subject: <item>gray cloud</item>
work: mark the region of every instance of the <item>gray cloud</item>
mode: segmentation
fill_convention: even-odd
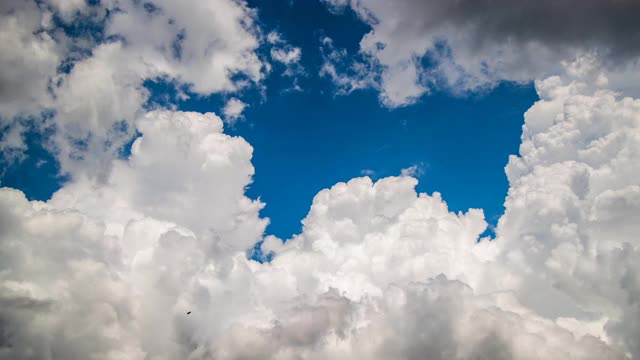
[[[640,23],[636,20],[640,11],[640,2],[635,0],[559,0],[523,1],[501,0],[464,0],[458,1],[412,0],[404,2],[406,7],[412,10],[419,27],[428,32],[446,25],[470,30],[467,34],[469,41],[478,51],[489,43],[511,42],[518,44],[537,42],[561,52],[569,49],[594,50],[616,61],[624,60],[637,55],[640,50]]]
[[[628,66],[635,66],[640,50],[640,24],[636,19],[640,11],[640,2],[635,0],[604,1],[592,0],[529,1],[487,0],[436,1],[408,0],[389,2],[378,0],[324,0],[333,8],[351,7],[372,29],[360,41],[360,52],[380,69],[381,77],[372,87],[380,89],[382,102],[391,108],[410,104],[434,87],[444,87],[456,93],[493,87],[501,81],[526,82],[565,72],[568,64],[587,57],[602,70],[617,72],[628,71]],[[608,80],[621,83],[618,88],[628,88],[627,76],[610,76]],[[433,64],[426,68],[421,60],[425,56],[429,57]]]

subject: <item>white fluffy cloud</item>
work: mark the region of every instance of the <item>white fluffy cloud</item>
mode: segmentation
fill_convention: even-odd
[[[512,283],[505,286],[516,288],[528,305],[543,314],[558,316],[569,313],[582,320],[605,320],[603,329],[612,342],[620,344],[636,358],[640,355],[638,345],[640,304],[637,299],[640,288],[637,275],[640,256],[640,244],[638,240],[640,209],[638,201],[640,132],[640,101],[605,90],[598,90],[577,82],[567,82],[554,77],[536,83],[541,99],[526,113],[520,157],[512,157],[506,169],[510,184],[505,215],[500,219],[496,242],[503,247],[503,260],[513,277]]]
[[[257,216],[262,204],[244,197],[244,188],[251,180],[253,168],[250,162],[252,149],[244,140],[222,134],[222,121],[213,114],[151,112],[135,122],[142,135],[134,144],[131,157],[126,161],[115,161],[108,181],[102,184],[86,178],[79,178],[58,191],[48,203],[28,202],[20,191],[3,188],[0,195],[2,206],[1,277],[2,296],[0,358],[111,358],[115,359],[158,358],[185,358],[226,326],[206,328],[207,321],[221,321],[223,309],[233,319],[229,307],[236,303],[240,310],[250,309],[248,303],[223,295],[231,291],[244,291],[243,272],[251,273],[244,251],[258,241],[268,221]],[[186,310],[194,310],[193,319],[186,317]]]
[[[269,219],[259,217],[263,204],[244,195],[253,178],[252,147],[242,138],[226,135],[218,115],[161,110],[146,112],[141,107],[148,97],[141,81],[158,76],[182,83],[196,93],[232,92],[263,78],[262,63],[254,53],[259,41],[252,22],[255,14],[241,2],[225,0],[203,3],[105,1],[97,8],[80,1],[10,2],[1,4],[0,36],[15,47],[0,56],[1,67],[12,65],[25,81],[0,90],[4,126],[21,126],[14,116],[33,116],[48,108],[56,111],[52,121],[59,129],[55,140],[63,167],[74,175],[48,202],[28,201],[20,190],[0,188],[0,359],[387,359],[391,358],[478,359],[619,359],[640,357],[640,224],[640,100],[605,89],[620,80],[600,66],[601,59],[587,56],[563,65],[565,75],[536,82],[539,99],[526,114],[519,156],[512,156],[506,168],[510,189],[494,239],[479,238],[487,226],[481,209],[452,214],[439,194],[416,194],[416,167],[405,169],[402,176],[382,179],[356,178],[317,193],[300,234],[286,241],[264,234]],[[322,72],[343,82],[345,93],[359,87],[379,86],[390,105],[400,104],[422,93],[413,56],[416,43],[391,41],[395,24],[414,26],[416,38],[423,33],[420,22],[391,22],[379,16],[369,1],[351,2],[363,17],[377,18],[374,29],[363,41],[376,61],[350,64],[346,76],[328,61]],[[49,16],[57,11],[64,21],[116,6],[119,10],[106,20],[105,32],[112,40],[98,44],[51,31]],[[92,51],[75,59],[69,74],[56,72],[64,56],[79,56],[70,45],[85,46]],[[127,159],[116,159],[114,152],[135,132],[140,132]],[[261,263],[248,259],[247,252],[258,243],[270,261]],[[13,127],[1,144],[20,148],[20,128]],[[326,59],[343,59],[347,55],[323,40]],[[377,62],[388,65],[380,75],[366,71]],[[391,14],[404,14],[412,8],[399,1]],[[1,74],[3,84],[12,84],[14,74]],[[266,40],[274,44],[282,40],[270,34]],[[474,64],[458,64],[468,73]]]
[[[243,195],[253,173],[251,146],[242,139],[223,134],[221,120],[212,114],[153,111],[133,122],[142,135],[134,143],[130,159],[113,161],[106,182],[79,176],[60,190],[47,202],[28,202],[19,190],[0,190],[1,325],[0,358],[197,359],[271,358],[276,359],[429,358],[617,359],[640,356],[637,347],[640,285],[638,278],[640,259],[637,235],[640,212],[638,173],[640,101],[559,78],[550,78],[536,84],[541,98],[527,113],[520,156],[511,158],[507,170],[511,187],[496,239],[478,238],[487,226],[481,209],[451,214],[439,194],[416,194],[416,179],[406,176],[385,178],[373,183],[367,176],[338,184],[317,194],[300,234],[285,242],[272,236],[262,237],[268,220],[259,217],[262,204]],[[246,252],[262,239],[262,251],[274,257],[264,264],[249,260]]]
[[[149,95],[142,83],[148,79],[162,78],[187,87],[193,93],[204,95],[220,92],[234,92],[261,81],[264,76],[264,65],[255,52],[260,44],[259,30],[254,23],[256,15],[244,2],[228,0],[182,2],[164,1],[144,2],[124,0],[105,1],[93,6],[81,1],[56,1],[49,2],[15,1],[3,2],[0,22],[0,36],[10,51],[3,51],[0,60],[1,68],[18,70],[2,73],[0,99],[0,116],[5,124],[11,124],[15,115],[38,115],[43,110],[52,110],[55,115],[39,127],[54,128],[56,132],[52,143],[64,171],[106,175],[109,161],[133,135],[133,120],[144,112],[143,107]],[[92,26],[103,27],[102,39],[95,36],[67,35],[50,24],[53,14],[69,24],[81,26],[93,21]],[[58,66],[70,64],[69,72],[58,72]]]
[[[259,44],[253,23],[255,14],[242,2],[223,0],[205,2],[195,1],[190,2],[156,1],[144,4],[133,1],[115,2],[121,12],[114,15],[107,26],[107,34],[121,36],[127,40],[127,52],[143,61],[148,69],[190,85],[191,90],[200,94],[208,94],[221,91],[232,91],[246,84],[242,81],[233,81],[231,75],[244,74],[248,81],[259,81],[262,77],[262,63],[254,52]],[[148,31],[140,31],[141,26]]]

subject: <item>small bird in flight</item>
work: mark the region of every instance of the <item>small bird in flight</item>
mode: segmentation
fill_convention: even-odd
[[[188,310],[187,315],[191,314],[191,311],[189,311]]]

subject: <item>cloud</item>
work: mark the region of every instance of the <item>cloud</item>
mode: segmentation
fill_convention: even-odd
[[[159,111],[146,114],[135,122],[142,135],[134,144],[129,160],[114,160],[108,182],[102,183],[86,178],[76,179],[57,192],[48,203],[27,201],[20,191],[9,189],[0,190],[0,206],[2,274],[0,282],[3,306],[0,316],[3,332],[0,357],[17,359],[46,357],[130,359],[161,356],[184,359],[197,345],[197,329],[184,317],[187,309],[195,311],[202,327],[207,320],[206,310],[197,308],[195,301],[210,309],[209,318],[222,319],[218,308],[206,298],[220,298],[226,286],[241,287],[241,280],[221,280],[249,270],[250,265],[244,253],[259,239],[268,222],[257,215],[263,204],[244,197],[244,189],[251,180],[253,168],[250,162],[252,149],[244,140],[222,134],[222,121],[213,114],[181,113]],[[206,290],[201,286],[218,278],[223,282]],[[250,309],[246,303],[241,309]]]
[[[371,169],[364,169],[360,171],[360,174],[364,176],[375,177],[376,173],[376,171]]]
[[[172,81],[201,96],[222,92],[233,93],[260,82],[265,76],[264,65],[256,53],[261,41],[254,11],[243,2],[227,0],[177,5],[171,1],[138,2],[134,1],[106,2],[90,5],[81,1],[58,1],[49,2],[15,1],[3,3],[0,33],[12,47],[0,57],[0,66],[16,70],[3,73],[0,116],[5,124],[11,124],[15,116],[25,114],[39,118],[42,110],[54,114],[37,123],[39,129],[56,130],[49,148],[57,153],[63,172],[107,175],[109,162],[134,135],[133,121],[143,113],[150,92],[142,85],[146,79],[163,79]],[[93,27],[100,29],[95,34],[83,32],[66,34],[50,20],[54,16],[66,26]]]
[[[391,3],[379,0],[324,0],[330,9],[339,12],[348,7],[372,28],[360,41],[360,53],[375,60],[382,74],[378,82],[382,102],[389,107],[405,106],[414,102],[416,98],[436,87],[443,87],[457,93],[478,90],[494,86],[501,81],[526,82],[562,72],[562,61],[572,62],[577,56],[592,55],[607,69],[621,71],[635,64],[640,53],[637,40],[640,35],[640,28],[632,15],[640,11],[638,1],[564,1],[560,4],[553,1],[524,2],[517,1],[478,2],[473,0],[454,2],[407,0]],[[428,62],[422,61],[426,55]]]
[[[617,44],[609,44],[610,53],[600,58],[587,56],[563,65],[567,73],[535,82],[540,99],[526,113],[519,155],[510,157],[506,170],[510,187],[495,239],[479,238],[487,226],[481,209],[452,213],[439,193],[416,193],[418,165],[405,169],[403,176],[377,180],[362,176],[320,191],[315,197],[300,234],[285,240],[264,234],[269,220],[259,215],[264,204],[245,195],[253,177],[252,148],[243,138],[226,135],[218,115],[164,110],[145,111],[143,79],[164,76],[189,85],[196,93],[233,92],[262,78],[261,62],[255,58],[256,35],[251,31],[254,14],[241,2],[221,1],[198,5],[195,19],[184,4],[123,2],[104,29],[113,39],[97,43],[82,39],[92,51],[74,60],[69,72],[52,73],[49,62],[28,58],[16,71],[37,73],[55,80],[53,92],[38,93],[44,85],[40,75],[25,79],[37,98],[2,99],[12,106],[2,114],[13,122],[17,112],[37,114],[42,106],[54,108],[62,165],[74,171],[69,181],[46,202],[29,201],[20,190],[0,188],[0,358],[125,359],[311,359],[466,358],[519,359],[619,359],[640,357],[640,245],[637,234],[640,230],[640,100],[608,89],[616,80],[612,73],[599,71],[603,61],[613,61]],[[67,49],[62,36],[32,30],[47,27],[47,14],[58,11],[66,22],[97,9],[84,3],[56,1],[52,3],[10,2],[12,11],[2,11],[2,28],[20,53],[0,58],[3,66],[39,48],[47,59]],[[383,45],[359,66],[342,61],[348,56],[325,39],[326,75],[343,81],[345,91],[377,83],[392,105],[413,97],[383,86],[411,80],[413,63],[402,62],[402,43],[396,43],[401,66],[367,74],[368,66],[387,61]],[[116,157],[114,149],[138,133],[127,159]],[[262,264],[248,258],[257,243],[270,260]],[[386,19],[377,19],[368,43],[388,27]],[[377,13],[364,14],[365,2],[350,3],[364,19]],[[401,22],[422,34],[423,21]],[[402,2],[394,4],[398,15],[414,9]],[[472,5],[462,19],[477,21]],[[20,144],[20,134],[8,132],[11,143]],[[519,34],[535,43],[543,35]],[[579,8],[579,19],[591,19]],[[236,35],[226,38],[225,29]]]
[[[390,177],[374,183],[369,178],[358,178],[322,191],[315,198],[302,233],[285,243],[270,236],[262,247],[276,254],[271,262],[262,264],[248,260],[244,251],[260,239],[267,221],[258,217],[261,204],[243,196],[253,170],[250,163],[251,148],[243,139],[222,134],[222,122],[216,115],[160,111],[149,113],[135,121],[142,135],[134,144],[130,160],[116,160],[107,184],[83,178],[68,183],[47,202],[28,202],[19,190],[0,189],[1,253],[3,270],[0,277],[4,306],[0,312],[4,334],[0,355],[14,359],[47,357],[125,359],[162,358],[325,358],[348,359],[360,356],[373,359],[408,358],[429,354],[435,358],[486,356],[492,358],[574,358],[617,359],[621,354],[593,336],[574,337],[569,330],[522,307],[511,293],[477,294],[485,275],[483,269],[497,259],[496,242],[476,239],[486,226],[480,209],[454,215],[438,195],[416,194],[414,187],[418,181],[410,177]]]
[[[51,13],[45,10],[40,10],[36,3],[29,1],[10,0],[3,1],[0,7],[0,38],[3,44],[3,50],[0,55],[0,67],[11,71],[3,70],[0,75],[0,118],[11,118],[17,115],[37,115],[40,109],[45,108],[52,100],[47,90],[50,80],[56,73],[56,69],[61,59],[62,46],[55,41],[45,30],[51,27]]]
[[[276,31],[271,31],[271,32],[267,34],[267,38],[266,38],[268,43],[271,44],[275,45],[276,44],[280,44],[285,43],[285,41],[280,33]]]
[[[271,59],[277,64],[285,68],[282,75],[293,79],[293,84],[284,91],[302,91],[302,88],[298,85],[299,77],[307,75],[304,68],[301,63],[302,53],[301,48],[293,46],[286,41],[281,34],[275,31],[271,31],[267,36],[267,42],[271,45],[270,54]]]
[[[418,163],[406,168],[401,169],[401,176],[405,176],[414,177],[416,178],[421,176],[424,174],[425,168],[424,170],[424,166],[422,163]]]
[[[141,136],[134,142],[129,160],[114,160],[105,183],[86,177],[74,178],[46,202],[28,201],[20,191],[5,188],[0,191],[0,295],[3,336],[0,355],[14,359],[46,356],[114,359],[171,358],[410,358],[427,354],[435,358],[539,358],[620,359],[637,355],[638,284],[638,209],[637,161],[639,101],[555,77],[536,83],[541,99],[527,113],[519,157],[511,157],[507,169],[510,185],[505,214],[499,221],[496,239],[478,238],[487,226],[481,209],[452,214],[439,194],[420,194],[415,192],[416,178],[406,176],[385,178],[375,182],[363,176],[318,192],[303,223],[303,231],[287,241],[263,235],[268,221],[258,215],[263,204],[244,195],[253,174],[251,146],[241,138],[224,135],[221,119],[213,114],[154,111],[141,116],[134,123]],[[262,264],[248,259],[247,252],[258,242],[271,261]]]
[[[10,163],[24,159],[26,155],[24,153],[27,148],[27,146],[24,140],[24,134],[27,130],[25,124],[19,120],[15,120],[3,128],[0,137],[0,152],[3,156],[0,162]]]
[[[236,98],[233,98],[228,101],[223,109],[223,113],[225,117],[225,122],[229,123],[233,123],[237,121],[241,117],[243,112],[247,105],[247,104]]]
[[[621,344],[634,358],[640,356],[637,340],[638,328],[631,324],[637,323],[640,303],[634,299],[640,287],[636,277],[640,250],[635,234],[639,229],[637,219],[640,214],[637,197],[640,168],[637,164],[638,137],[640,102],[636,99],[621,96],[609,90],[594,89],[584,84],[554,77],[535,83],[541,100],[526,112],[519,158],[512,155],[506,168],[510,184],[509,194],[505,203],[506,211],[498,223],[496,243],[503,246],[501,261],[512,275],[508,288],[516,288],[525,304],[540,313],[550,317],[573,312],[578,319],[605,319],[604,330],[613,343]]]
[[[275,60],[284,64],[287,65],[294,63],[298,63],[300,61],[301,53],[300,48],[296,48],[286,49],[278,49],[272,48],[271,53],[271,57]]]
[[[330,79],[336,86],[338,95],[346,95],[356,90],[364,89],[369,87],[378,88],[377,80],[378,72],[374,64],[364,61],[356,61],[351,58],[345,49],[336,48],[331,38],[327,37],[320,38],[320,50],[323,60],[323,64],[320,70],[319,75]]]

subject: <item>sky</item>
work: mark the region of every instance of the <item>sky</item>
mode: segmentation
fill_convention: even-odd
[[[494,226],[502,212],[508,185],[503,169],[509,154],[517,154],[524,112],[538,98],[532,84],[504,84],[490,91],[454,96],[445,91],[437,91],[410,108],[390,109],[380,104],[375,91],[362,91],[346,97],[336,95],[331,82],[313,74],[322,67],[323,60],[319,45],[321,36],[330,36],[335,42],[353,51],[368,28],[353,14],[343,15],[332,14],[321,2],[296,2],[274,1],[248,5],[259,8],[261,22],[270,28],[286,34],[289,42],[298,45],[304,55],[300,60],[301,67],[308,70],[297,79],[302,91],[291,91],[292,81],[289,77],[276,74],[265,81],[266,91],[264,95],[249,91],[243,95],[244,101],[252,101],[243,113],[243,118],[226,128],[227,133],[245,138],[255,149],[253,161],[257,171],[248,193],[251,198],[260,198],[267,204],[261,214],[271,219],[267,232],[286,239],[301,231],[301,221],[309,210],[313,197],[317,192],[338,182],[365,175],[376,179],[400,174],[402,169],[415,167],[421,180],[417,191],[430,193],[437,191],[444,195],[452,211],[463,211],[469,208],[483,208],[489,222]],[[15,162],[5,167],[2,184],[23,190],[29,199],[48,200],[66,179],[57,173],[55,162],[46,151],[40,151],[35,143],[25,161]],[[224,101],[219,94],[174,102],[180,110],[205,112],[224,108]],[[148,84],[154,102],[166,106],[166,95],[175,91],[170,83],[151,80]],[[283,189],[282,184],[287,179],[295,179],[296,185]],[[37,177],[27,176],[35,173],[42,174]]]
[[[639,86],[640,27],[633,16],[640,8],[637,1],[478,1],[383,0],[223,0],[155,1],[9,0],[0,4],[0,305],[0,359],[354,359],[426,358],[431,359],[640,359],[640,239],[640,113]]]

